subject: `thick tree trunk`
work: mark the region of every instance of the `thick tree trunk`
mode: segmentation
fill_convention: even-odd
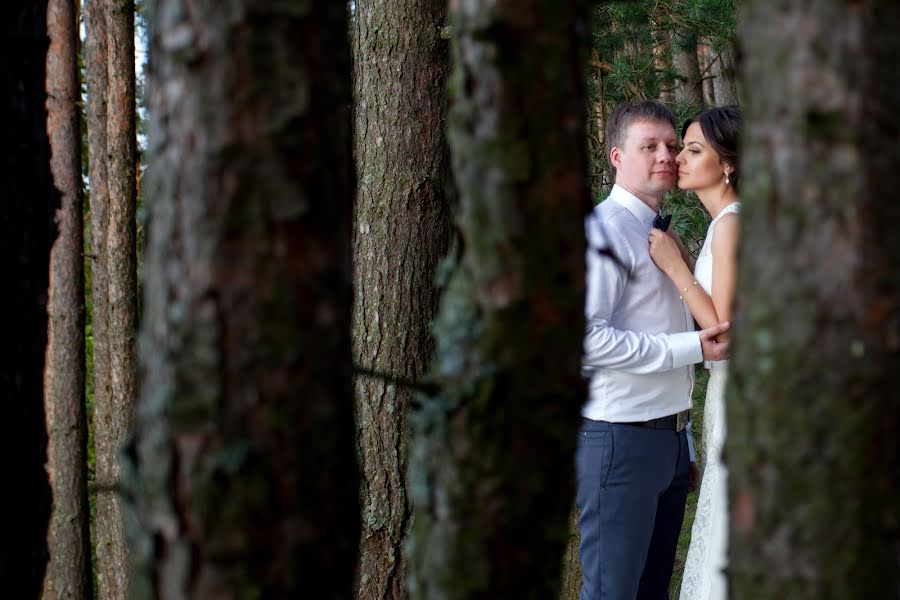
[[[755,0],[747,3],[742,28],[746,89],[745,228],[740,277],[740,306],[729,400],[727,453],[732,501],[731,598],[845,599],[896,598],[900,589],[900,505],[896,497],[900,484],[900,412],[893,379],[900,370],[900,245],[900,205],[893,199],[900,184],[897,115],[900,111],[900,4],[893,2],[852,3]]]
[[[0,22],[0,56],[5,57],[0,74],[0,130],[4,133],[0,156],[0,254],[5,258],[5,278],[9,283],[8,293],[0,294],[0,314],[7,316],[4,344],[0,344],[0,396],[4,403],[4,431],[0,451],[6,459],[4,473],[7,484],[0,498],[0,516],[3,520],[3,540],[0,544],[0,573],[4,597],[28,599],[40,597],[48,556],[47,538],[51,493],[45,469],[47,442],[43,390],[47,329],[48,266],[56,229],[53,219],[60,202],[50,170],[51,153],[47,134],[46,85],[47,38],[47,3],[39,0],[14,0],[4,5],[4,17]]]
[[[435,282],[438,263],[446,252],[450,231],[449,209],[445,197],[450,171],[445,132],[445,83],[449,65],[448,42],[440,36],[445,20],[444,0],[359,0],[356,5],[356,30],[353,43],[355,63],[357,194],[354,233],[355,276],[354,359],[361,368],[416,382],[425,374],[434,350],[429,327],[437,307],[438,291]],[[410,517],[406,480],[406,414],[413,395],[412,389],[378,377],[358,376],[356,386],[357,441],[362,473],[362,529],[357,597],[374,599],[406,597],[406,561],[403,544]]]
[[[45,405],[48,433],[48,467],[53,493],[53,510],[48,535],[50,558],[45,581],[43,598],[92,599],[89,515],[87,492],[87,427],[85,410],[83,213],[81,167],[80,100],[78,69],[77,9],[74,0],[49,0],[47,17],[50,45],[47,57],[48,131],[52,154],[50,166],[56,188],[61,194],[61,208],[56,216],[59,234],[51,252],[48,314],[49,325],[45,375]]]
[[[106,281],[107,294],[105,318],[106,340],[100,340],[108,364],[100,366],[108,376],[108,396],[104,393],[95,399],[94,430],[96,452],[97,510],[97,551],[98,595],[101,600],[120,599],[128,593],[128,564],[121,505],[118,489],[120,477],[118,454],[130,425],[136,392],[135,338],[137,301],[136,270],[136,194],[135,161],[136,151],[134,45],[134,3],[130,0],[107,0],[105,6],[107,69],[106,153],[107,161],[107,220],[105,234],[98,242],[102,245],[105,241]],[[102,52],[97,39],[96,57]],[[103,203],[102,195],[97,203]]]
[[[443,297],[435,328],[437,344],[433,380],[437,388],[410,417],[417,438],[411,446],[410,488],[415,512],[410,554],[410,594],[415,598],[550,598],[557,594],[574,492],[574,450],[584,387],[580,374],[584,293],[584,217],[590,208],[586,168],[584,72],[587,3],[555,4],[531,0],[518,3],[452,3],[454,66],[450,134],[455,177],[461,199],[457,220],[463,238],[457,264]]]
[[[264,3],[246,0],[226,4],[160,0],[155,7],[151,38],[150,148],[153,155],[147,190],[150,215],[141,339],[141,388],[133,443],[129,445],[129,490],[137,513],[128,522],[137,567],[131,589],[134,598],[350,598],[359,540],[359,483],[354,440],[351,341],[351,212],[355,185],[352,160],[351,75],[347,5],[329,0]]]
[[[675,90],[674,98],[676,102],[689,103],[698,108],[704,108],[703,90],[696,35],[692,34],[682,35],[676,32],[677,39],[673,61],[679,77]]]
[[[714,88],[715,104],[719,106],[734,105],[738,103],[737,78],[733,49],[727,48],[720,51],[711,51],[710,57],[711,63],[710,73]]]

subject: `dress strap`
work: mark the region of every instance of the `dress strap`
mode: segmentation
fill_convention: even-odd
[[[718,221],[720,218],[726,214],[733,213],[739,213],[741,204],[738,200],[725,206],[722,210],[716,217],[713,221],[714,222]]]

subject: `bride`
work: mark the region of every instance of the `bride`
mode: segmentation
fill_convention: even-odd
[[[679,188],[694,191],[712,218],[705,241],[696,262],[693,275],[672,238],[655,229],[650,236],[650,254],[655,264],[673,280],[700,328],[707,328],[724,321],[731,321],[736,282],[736,252],[739,233],[738,171],[738,140],[741,128],[741,117],[736,107],[715,107],[701,112],[687,121],[682,132],[683,149],[676,158]],[[727,566],[727,543],[728,521],[726,468],[722,461],[722,450],[726,432],[724,397],[728,361],[705,364],[710,372],[704,411],[703,438],[705,466],[680,595],[681,600],[721,600],[727,598],[727,585],[723,569]]]

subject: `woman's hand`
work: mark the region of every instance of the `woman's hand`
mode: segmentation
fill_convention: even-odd
[[[657,229],[651,229],[649,236],[649,253],[656,266],[671,277],[675,270],[684,263],[680,250],[674,239],[667,234]]]

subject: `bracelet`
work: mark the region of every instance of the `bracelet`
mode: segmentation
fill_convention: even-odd
[[[684,295],[693,287],[699,285],[698,281],[694,280],[692,283],[682,290],[681,294],[679,297],[680,300],[683,300]]]

